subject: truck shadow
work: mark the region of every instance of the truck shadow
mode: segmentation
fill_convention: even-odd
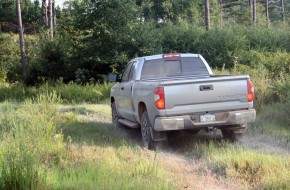
[[[80,145],[87,144],[85,145],[100,146],[109,146],[118,147],[126,145],[127,146],[137,146],[142,147],[143,145],[141,133],[140,128],[135,129],[123,126],[124,127],[116,128],[109,122],[83,121],[71,121],[67,123],[64,123],[61,129],[64,136],[65,142],[67,139],[71,139],[73,143],[76,143]],[[205,146],[212,143],[219,143],[222,141],[222,137],[219,131],[215,132],[208,133],[202,132],[202,131],[195,135],[191,134],[181,131],[178,135],[174,136],[166,141],[160,143],[158,151],[165,152],[172,152],[176,153],[185,154],[189,151],[191,151],[197,147],[201,146]]]
[[[197,134],[191,134],[184,131],[181,131],[174,136],[160,143],[157,151],[166,152],[172,152],[184,154],[188,152],[189,151],[191,151],[197,147],[207,146],[210,144],[219,144],[224,141],[221,133],[218,129],[218,131],[212,132],[207,132],[201,131]],[[142,138],[140,128],[134,129],[126,127],[123,127],[119,129],[119,130],[123,131],[131,142],[141,147],[143,146]]]

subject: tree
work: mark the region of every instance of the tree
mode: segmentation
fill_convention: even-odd
[[[218,3],[219,3],[220,17],[220,25],[222,28],[223,24],[223,0],[219,0]]]
[[[256,4],[257,6],[256,1],[257,0],[252,0],[253,6],[252,5],[253,11],[252,9],[253,18],[252,16],[253,20],[252,21],[254,26],[256,27],[257,23],[257,11]]]
[[[16,4],[17,9],[18,21],[19,40],[20,49],[22,65],[23,77],[23,83],[27,84],[26,83],[27,79],[27,71],[26,58],[24,49],[24,45],[23,30],[22,24],[21,7],[21,3],[20,1],[22,0],[17,0],[17,6]]]
[[[53,0],[49,0],[49,26],[51,39],[53,39],[53,8],[52,10],[53,4]]]
[[[270,24],[269,15],[269,0],[265,0],[265,9],[266,17],[267,27],[268,29]]]
[[[47,9],[46,0],[42,0],[42,24],[43,26],[47,26],[48,25],[47,18]]]
[[[285,28],[285,5],[284,0],[281,0],[281,9],[282,21]]]
[[[209,0],[205,0],[205,20],[206,30],[210,30],[210,13]]]
[[[53,31],[56,32],[56,11],[55,4],[55,0],[53,0],[52,8],[52,12],[53,18],[52,17],[53,21]]]

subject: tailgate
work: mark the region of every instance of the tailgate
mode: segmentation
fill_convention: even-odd
[[[239,76],[214,76],[206,78],[197,79],[175,80],[167,81],[163,81],[165,97],[165,103],[166,115],[179,115],[195,113],[202,112],[214,112],[228,110],[246,109],[251,107],[247,100],[247,79],[250,77],[247,75],[241,75]]]

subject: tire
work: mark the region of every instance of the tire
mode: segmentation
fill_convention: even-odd
[[[245,132],[240,133],[242,132],[239,132],[242,130],[238,129],[221,129],[222,134],[224,138],[224,139],[229,141],[234,142],[238,141],[242,139]],[[246,131],[246,126],[244,130],[245,131]]]
[[[158,141],[154,141],[152,138],[150,130],[152,129],[147,111],[144,111],[142,115],[141,122],[141,130],[143,145],[146,148],[150,150],[157,150],[159,142]]]
[[[112,122],[114,127],[117,128],[123,127],[123,125],[118,121],[120,118],[118,115],[116,108],[115,102],[114,101],[111,105],[112,115]]]

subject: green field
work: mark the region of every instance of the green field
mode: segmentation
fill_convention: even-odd
[[[268,105],[259,113],[256,123],[251,125],[245,139],[238,143],[230,143],[223,141],[219,132],[208,134],[202,132],[196,136],[191,134],[183,134],[171,141],[167,142],[156,152],[145,150],[140,146],[141,138],[139,130],[126,128],[114,129],[111,123],[111,115],[109,101],[105,100],[97,104],[77,103],[65,104],[55,92],[38,95],[32,99],[27,99],[21,102],[6,101],[0,104],[0,128],[1,132],[0,155],[0,189],[182,189],[191,179],[192,175],[199,175],[199,170],[209,170],[211,174],[202,180],[206,181],[210,178],[221,181],[226,180],[228,189],[287,189],[290,185],[290,148],[289,106],[280,104]],[[185,168],[198,166],[198,170],[189,175],[188,179],[183,176],[189,174]],[[204,184],[193,183],[188,187],[205,188]],[[242,184],[235,188],[230,188],[230,184]],[[181,160],[175,160],[176,155]]]

